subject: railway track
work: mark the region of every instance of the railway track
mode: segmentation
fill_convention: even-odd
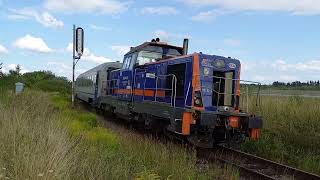
[[[300,180],[320,180],[320,176],[318,175],[307,172],[288,166],[275,162],[266,159],[250,154],[223,146],[218,146],[213,150],[206,150],[205,149],[206,153],[202,154],[203,157],[212,162],[212,161],[216,162],[220,164],[224,164],[229,165],[235,168],[239,169],[240,177],[243,179],[252,179],[273,180],[279,180],[277,179],[285,180],[289,179]]]
[[[320,180],[320,176],[285,165],[244,152],[219,145],[212,149],[202,149],[197,151],[199,159],[211,162],[215,162],[222,165],[229,165],[239,170],[240,175],[240,179],[269,180],[289,180]],[[119,126],[119,124],[111,123],[113,127],[114,126]],[[105,117],[100,116],[100,117],[104,123]],[[125,124],[121,124],[122,127]],[[107,126],[110,127],[110,124]]]

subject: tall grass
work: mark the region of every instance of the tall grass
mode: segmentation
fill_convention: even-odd
[[[196,154],[188,151],[183,147],[172,144],[163,144],[147,137],[125,130],[118,130],[115,132],[97,125],[96,117],[92,114],[84,114],[78,111],[69,110],[64,107],[66,105],[59,96],[54,96],[53,101],[62,109],[64,109],[63,116],[74,120],[67,123],[72,134],[78,136],[83,136],[89,147],[88,155],[92,158],[90,167],[94,167],[92,177],[97,178],[94,174],[99,175],[98,177],[103,179],[107,177],[113,179],[130,179],[134,178],[141,179],[155,179],[161,177],[161,179],[203,179],[223,177],[228,178],[238,178],[237,172],[231,169],[215,167],[202,170],[198,168]]]
[[[48,98],[46,94],[40,93],[36,96],[32,93],[28,92],[21,96],[16,96],[15,94],[11,93],[6,94],[11,100],[0,104],[0,160],[1,176],[10,178],[21,179],[35,179],[43,176],[49,179],[62,179],[69,176],[77,171],[75,167],[76,164],[75,159],[80,156],[76,141],[69,138],[68,132],[55,126],[55,122],[58,121],[58,117],[54,114],[55,112],[54,108],[48,104]]]
[[[255,142],[249,141],[242,146],[244,150],[278,161],[309,171],[320,174],[320,103],[319,99],[297,97],[275,97],[261,96],[261,106],[259,109],[255,108],[254,102],[252,100],[250,106],[252,111],[259,110],[264,120],[264,128],[262,132],[262,140]]]
[[[159,179],[211,179],[215,178],[232,179],[238,179],[238,172],[228,168],[199,168],[195,154],[178,145],[170,144],[161,144],[150,138],[125,131],[115,132],[111,130],[100,126],[95,115],[90,113],[85,112],[80,109],[70,109],[68,101],[59,95],[54,95],[37,91],[27,91],[22,94],[18,95],[8,92],[0,98],[0,178],[7,177],[13,179],[36,179],[40,178],[51,179]]]

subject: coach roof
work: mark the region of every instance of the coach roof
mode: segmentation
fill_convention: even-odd
[[[122,67],[122,63],[118,62],[108,62],[101,64],[83,73],[78,76],[79,77],[86,76],[88,74],[94,73],[99,71],[106,70],[110,67],[115,68],[120,68]]]

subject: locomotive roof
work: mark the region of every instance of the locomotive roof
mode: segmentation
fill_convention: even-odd
[[[178,46],[170,45],[166,43],[160,42],[144,42],[144,43],[140,45],[135,47],[131,47],[130,51],[124,55],[132,54],[130,53],[137,52],[143,50],[147,47],[150,46],[155,46],[169,48],[175,49],[179,51],[181,54],[183,49],[183,48]]]

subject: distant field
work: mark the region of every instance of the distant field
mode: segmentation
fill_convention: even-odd
[[[286,90],[268,89],[263,89],[265,90],[261,90],[261,95],[264,96],[298,96],[310,98],[320,98],[320,91],[310,90]]]

